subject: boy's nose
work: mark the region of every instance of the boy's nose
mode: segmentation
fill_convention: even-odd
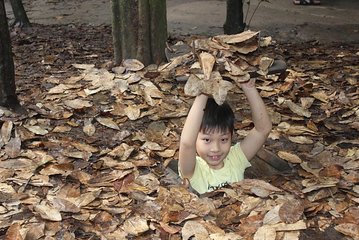
[[[213,142],[212,146],[211,147],[211,151],[214,152],[218,152],[220,150],[220,146],[218,142]]]

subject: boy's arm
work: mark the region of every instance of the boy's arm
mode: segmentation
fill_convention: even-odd
[[[248,160],[251,160],[261,148],[266,140],[272,128],[272,124],[264,103],[255,86],[255,79],[251,79],[251,80],[245,83],[240,84],[240,85],[246,96],[249,103],[252,115],[252,120],[254,124],[254,128],[250,130],[249,134],[245,137],[243,141],[241,141],[241,148]]]
[[[179,168],[181,172],[183,178],[191,178],[194,172],[196,161],[196,142],[197,138],[200,128],[203,117],[204,111],[207,101],[208,97],[202,94],[197,96],[194,101],[192,106],[189,112],[182,131],[180,140],[179,153]]]

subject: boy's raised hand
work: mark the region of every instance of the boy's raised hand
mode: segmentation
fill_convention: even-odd
[[[254,124],[254,128],[250,130],[248,134],[241,142],[241,147],[248,160],[252,159],[256,154],[262,146],[266,140],[271,130],[272,126],[271,121],[263,101],[255,86],[256,80],[253,78],[246,82],[240,83],[240,85],[246,96],[251,109],[252,116],[252,120]]]
[[[254,88],[256,84],[256,79],[254,78],[249,79],[248,81],[239,83],[239,84],[243,90],[246,88]]]

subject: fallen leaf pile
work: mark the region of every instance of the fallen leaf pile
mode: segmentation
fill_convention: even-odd
[[[242,33],[234,35],[220,35],[205,39],[196,39],[190,44],[194,51],[171,59],[169,63],[159,68],[170,72],[173,68],[176,72],[173,77],[183,79],[188,75],[188,79],[184,89],[185,94],[192,96],[198,96],[201,92],[212,96],[218,104],[223,104],[227,96],[227,92],[234,87],[231,82],[223,79],[227,78],[237,84],[248,81],[251,77],[251,73],[256,73],[263,76],[267,74],[269,68],[273,64],[274,59],[260,54],[258,50],[259,46],[266,46],[270,44],[270,38],[259,38],[259,32],[246,31]],[[190,71],[183,71],[187,68]],[[180,66],[180,71],[176,68]],[[199,61],[195,61],[197,57]],[[185,65],[190,64],[190,66]]]
[[[185,84],[179,80],[200,74],[192,66],[198,59],[202,59],[203,78],[209,79],[216,69],[212,63],[221,61],[220,55],[226,52],[227,69],[219,73],[218,77],[232,73],[228,78],[242,77],[240,59],[248,59],[247,54],[219,49],[217,45],[209,45],[200,58],[192,52],[178,56],[166,65],[145,67],[136,60],[126,60],[121,66],[113,67],[110,62],[112,55],[110,28],[83,26],[48,26],[34,25],[30,32],[21,32],[13,36],[18,96],[29,112],[28,116],[17,116],[4,109],[0,109],[0,235],[6,239],[271,239],[359,239],[359,149],[358,132],[359,126],[358,51],[355,45],[306,43],[299,46],[294,44],[272,45],[265,48],[269,56],[284,56],[288,66],[286,79],[262,74],[256,83],[271,115],[274,127],[265,147],[291,166],[291,172],[245,180],[200,196],[188,191],[166,173],[168,163],[177,159],[178,141],[184,120],[193,98],[184,94]],[[236,111],[237,118],[236,131],[239,139],[244,137],[252,126],[249,108],[240,89],[236,85],[225,96]],[[207,39],[197,39],[197,43],[209,43]]]

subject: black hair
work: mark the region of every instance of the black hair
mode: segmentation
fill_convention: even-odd
[[[210,132],[214,130],[220,130],[221,132],[225,132],[229,130],[229,131],[232,136],[234,129],[234,124],[235,118],[234,113],[232,109],[226,101],[222,105],[218,105],[213,98],[208,98],[205,109],[204,110],[204,114],[201,125],[201,131],[205,133]]]

